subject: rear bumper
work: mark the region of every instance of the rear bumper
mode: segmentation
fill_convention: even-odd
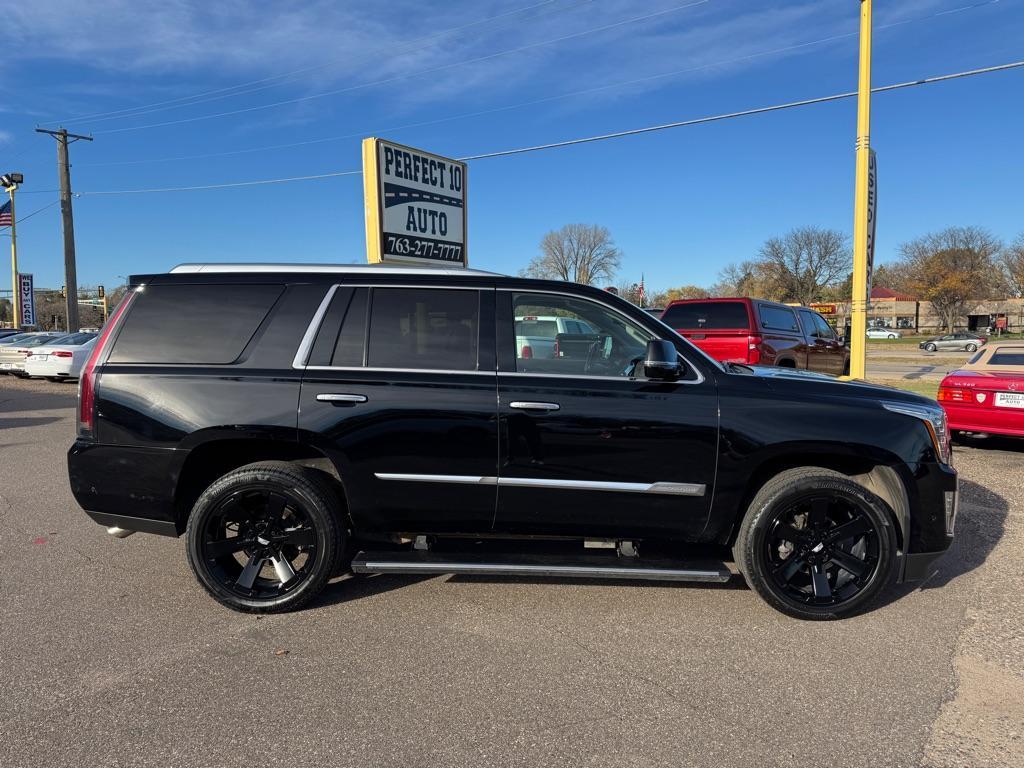
[[[77,439],[68,452],[68,472],[71,489],[76,501],[94,521],[104,526],[115,526],[131,530],[174,536],[180,535],[182,525],[175,513],[174,492],[182,463],[187,452],[174,449],[137,447],[98,444]]]
[[[943,403],[951,430],[989,433],[1024,437],[1024,409],[969,406],[966,407],[948,403]]]

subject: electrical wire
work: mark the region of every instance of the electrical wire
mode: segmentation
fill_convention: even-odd
[[[24,216],[20,217],[16,220],[15,225],[19,225],[23,222],[48,209],[60,203],[60,199],[58,199]],[[10,236],[9,233],[3,233],[7,236]]]
[[[508,156],[632,136],[683,127],[843,100],[857,96],[857,90],[818,97],[692,119],[597,135],[460,157],[461,162]],[[361,175],[362,170],[348,170],[313,175],[196,186],[80,192],[79,196],[117,195],[204,190],[272,184],[346,176]],[[1024,60],[871,88],[871,93],[880,93],[1024,67]]]
[[[180,162],[286,149],[371,135],[377,135],[478,117],[548,103],[573,97],[652,82],[658,80],[789,52],[857,36],[860,31],[855,31],[834,35],[745,55],[614,83],[606,84],[522,102],[384,128],[366,129],[356,132],[295,142],[201,154],[92,163],[75,163],[80,167],[104,167],[169,162]],[[994,4],[1001,0],[986,0],[975,4],[876,26],[876,32],[886,29],[919,22]]]
[[[103,135],[157,128],[249,113],[323,98],[340,94],[388,84],[413,77],[439,72],[461,66],[483,62],[507,55],[514,54],[627,25],[647,20],[683,10],[707,4],[712,0],[696,0],[685,4],[559,37],[497,52],[483,56],[467,59],[413,72],[310,95],[259,105],[216,113],[189,117],[168,121],[97,131],[93,135]]]
[[[72,116],[59,120],[46,121],[46,125],[67,122],[92,122],[101,119],[110,119],[134,117],[163,107],[170,108],[189,106],[198,103],[249,93],[265,89],[252,86],[274,87],[281,82],[296,76],[332,66],[344,61],[346,57],[339,57],[322,63],[259,79],[167,100],[111,111]],[[495,21],[557,2],[559,0],[544,0],[532,4],[451,28],[436,33],[368,51],[358,57],[357,62],[384,52],[393,54],[441,37]],[[554,13],[564,12],[594,0],[584,0],[563,9],[556,9]]]

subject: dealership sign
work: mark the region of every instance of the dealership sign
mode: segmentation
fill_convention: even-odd
[[[867,246],[867,296],[870,298],[873,273],[873,267],[875,247],[875,239],[877,216],[878,188],[877,163],[875,151],[870,149],[867,187],[867,211],[868,223]]]
[[[20,324],[27,326],[33,326],[37,324],[34,302],[34,293],[33,286],[34,282],[32,274],[18,273],[18,295]]]
[[[435,265],[442,263],[463,267],[467,265],[466,242],[466,206],[467,168],[465,163],[375,138],[363,140],[363,167],[366,220],[367,258],[370,263],[417,263]]]

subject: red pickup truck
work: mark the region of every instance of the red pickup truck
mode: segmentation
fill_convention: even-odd
[[[723,361],[797,368],[836,375],[849,374],[849,349],[821,315],[811,309],[751,298],[716,298],[672,301],[659,318],[715,359]]]

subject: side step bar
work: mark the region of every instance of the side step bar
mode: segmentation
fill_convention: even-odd
[[[412,551],[359,552],[351,563],[351,570],[356,573],[487,575],[555,577],[697,582],[727,582],[732,575],[728,568],[719,561],[688,561],[654,560],[593,556],[512,556],[500,554],[483,555],[473,554]]]

